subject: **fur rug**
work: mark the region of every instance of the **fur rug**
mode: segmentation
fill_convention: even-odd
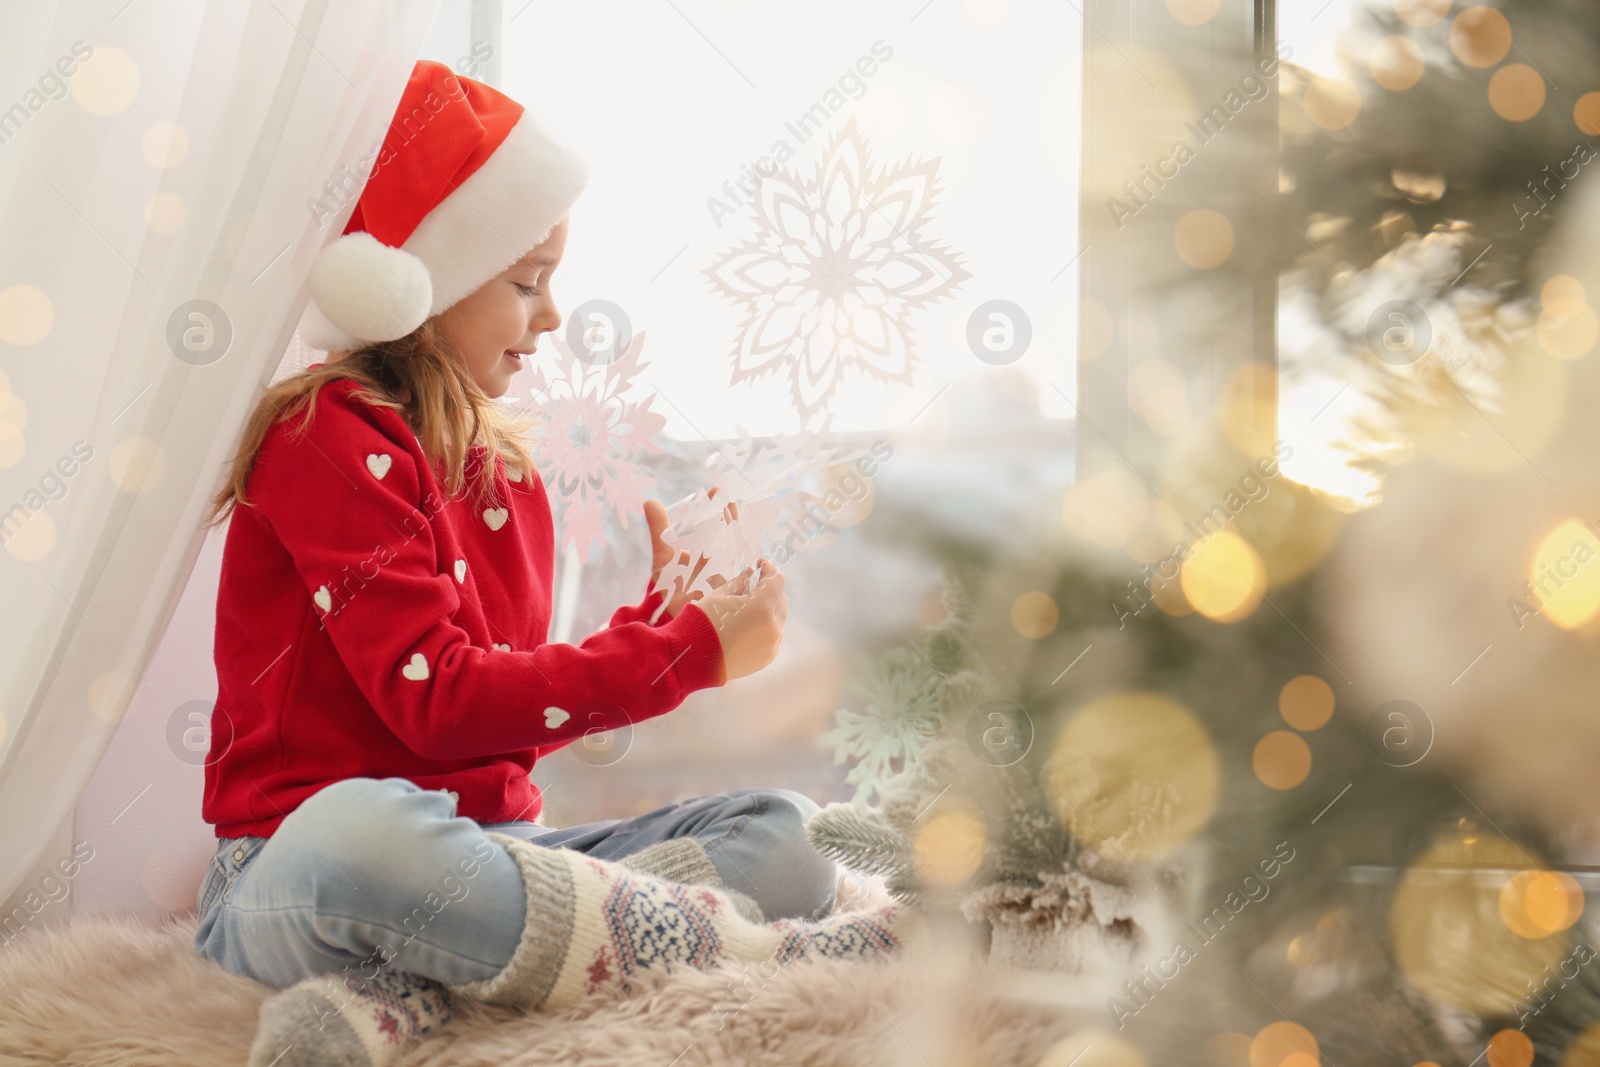
[[[731,965],[708,972],[678,971],[654,987],[622,1002],[596,997],[559,1013],[521,1015],[490,1007],[466,1011],[403,1060],[404,1067],[483,1067],[512,1063],[558,1063],[605,1067],[773,1064],[844,1065],[1037,1064],[1079,1024],[1105,1015],[1089,995],[1040,997],[1046,979],[984,960],[961,929],[942,930],[895,961],[793,962],[774,972]],[[119,916],[83,916],[63,928],[27,931],[0,954],[0,1066],[205,1067],[246,1063],[260,1003],[273,989],[229,972],[192,950],[195,916],[175,916],[156,922]]]

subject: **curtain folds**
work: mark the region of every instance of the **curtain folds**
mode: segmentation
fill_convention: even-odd
[[[0,545],[0,901],[11,895],[75,804],[105,750],[162,635],[205,537],[200,525],[250,407],[278,366],[305,301],[305,276],[315,252],[342,229],[361,185],[360,162],[380,142],[440,0],[97,0],[93,3],[9,5],[0,18]],[[262,648],[263,669],[281,651]]]

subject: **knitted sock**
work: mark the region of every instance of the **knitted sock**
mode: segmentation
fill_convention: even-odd
[[[668,881],[688,885],[705,885],[720,889],[731,898],[738,913],[753,923],[766,922],[764,912],[753,898],[727,887],[704,846],[692,838],[674,838],[662,841],[617,861],[623,866],[662,878]]]
[[[648,986],[670,970],[687,967],[706,970],[725,962],[790,961],[801,957],[868,958],[895,952],[924,933],[922,918],[899,903],[808,923],[787,919],[761,924],[738,915],[726,890],[673,883],[613,861],[598,860],[573,850],[539,847],[493,830],[487,835],[505,847],[519,866],[525,885],[527,906],[524,931],[509,963],[495,976],[455,988],[464,996],[521,1010],[559,1009],[595,992],[624,996]]]
[[[395,1061],[423,1038],[444,1026],[452,1016],[449,998],[441,984],[420,974],[382,967],[372,979],[351,976],[343,981],[333,974],[316,974],[270,996],[261,1007],[257,1035],[250,1052],[249,1067],[382,1067]]]

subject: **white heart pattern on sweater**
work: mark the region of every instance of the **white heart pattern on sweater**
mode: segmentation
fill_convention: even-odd
[[[544,722],[547,728],[554,729],[559,727],[570,718],[570,714],[565,710],[558,707],[551,706],[544,709]]]
[[[454,568],[455,577],[458,583],[464,583],[464,580],[467,568],[467,562],[463,559],[459,559],[455,561]]]
[[[387,454],[369,454],[366,458],[366,465],[368,469],[377,479],[382,480],[391,468],[393,458]]]
[[[325,614],[331,610],[332,602],[330,593],[326,585],[322,585],[316,591],[313,596],[314,601],[321,609]]]
[[[409,662],[402,669],[402,675],[409,680],[418,681],[426,680],[429,676],[429,668],[425,657],[420,652],[413,654]]]
[[[484,520],[491,530],[497,531],[507,522],[509,515],[508,510],[503,508],[485,509],[482,514]]]
[[[494,643],[493,647],[497,650],[506,651],[512,651],[512,646],[507,643]]]

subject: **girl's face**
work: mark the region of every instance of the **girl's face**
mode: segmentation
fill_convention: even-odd
[[[544,241],[482,287],[439,315],[436,324],[444,341],[465,364],[471,377],[491,399],[507,393],[513,375],[524,366],[525,357],[535,351],[539,334],[556,330],[563,321],[551,294],[550,277],[563,256],[568,220],[562,219]]]

